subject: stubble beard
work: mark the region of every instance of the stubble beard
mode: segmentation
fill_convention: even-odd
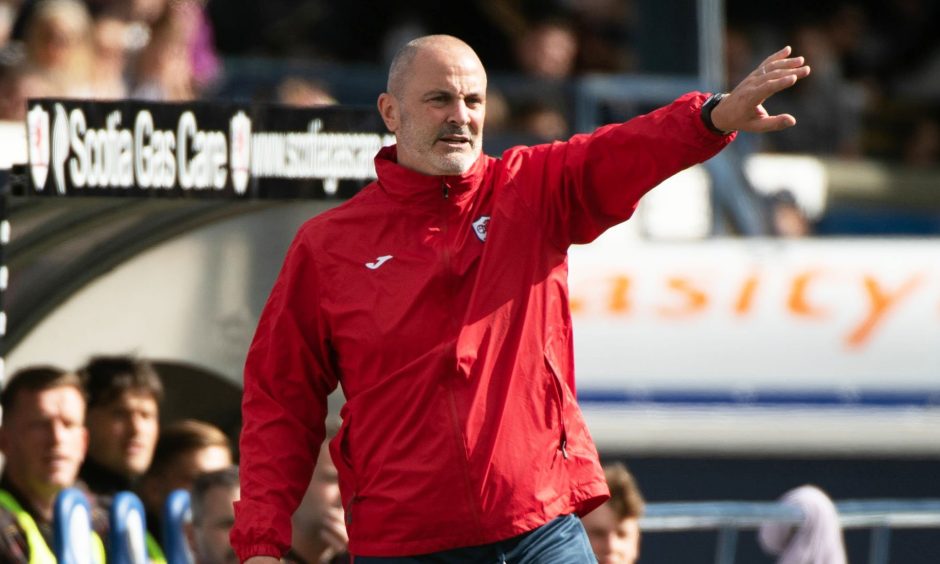
[[[473,135],[468,126],[467,128],[442,126],[426,144],[419,140],[423,137],[422,132],[413,127],[411,120],[406,120],[403,115],[403,125],[399,135],[398,142],[400,146],[405,145],[411,147],[420,146],[421,149],[416,156],[425,161],[433,171],[432,175],[461,175],[470,169],[481,153],[482,135]],[[439,139],[447,135],[464,135],[470,139],[469,150],[442,151],[438,143]]]

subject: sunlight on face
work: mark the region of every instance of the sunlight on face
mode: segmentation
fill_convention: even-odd
[[[467,171],[481,154],[483,125],[485,116],[486,75],[481,63],[473,51],[461,44],[445,43],[424,48],[415,55],[397,97],[390,94],[383,95],[395,109],[391,119],[383,112],[386,123],[397,138],[398,163],[407,168],[431,175],[455,175]]]
[[[613,511],[607,503],[582,518],[582,522],[587,532],[593,550],[600,564],[633,564],[639,556],[640,533],[638,519],[629,517],[621,520]]]

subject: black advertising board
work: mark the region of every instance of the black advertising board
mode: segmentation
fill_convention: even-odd
[[[158,103],[139,101],[94,101],[59,99],[29,100],[27,122],[30,194],[58,196],[102,195],[249,198],[313,197],[351,194],[375,177],[373,158],[381,146],[393,143],[374,108],[331,106],[309,108],[212,102]]]

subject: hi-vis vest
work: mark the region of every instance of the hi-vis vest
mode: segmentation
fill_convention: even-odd
[[[146,543],[147,555],[151,564],[167,564],[167,562],[161,547],[157,540],[153,537],[149,531],[147,531],[145,539]]]
[[[16,518],[19,525],[23,531],[29,546],[29,564],[57,564],[57,559],[42,535],[37,524],[30,514],[24,510],[12,495],[4,490],[0,490],[0,507],[10,511]],[[104,545],[98,534],[92,531],[91,536],[91,541],[95,556],[95,563],[100,564],[105,564],[106,560]]]

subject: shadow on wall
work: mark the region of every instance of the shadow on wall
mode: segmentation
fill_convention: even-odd
[[[154,359],[153,364],[160,375],[165,388],[165,398],[161,410],[161,423],[184,419],[195,419],[211,423],[224,431],[231,441],[233,451],[237,451],[238,437],[241,426],[241,413],[240,409],[242,390],[236,383],[214,372],[189,364],[171,361],[162,361]]]

